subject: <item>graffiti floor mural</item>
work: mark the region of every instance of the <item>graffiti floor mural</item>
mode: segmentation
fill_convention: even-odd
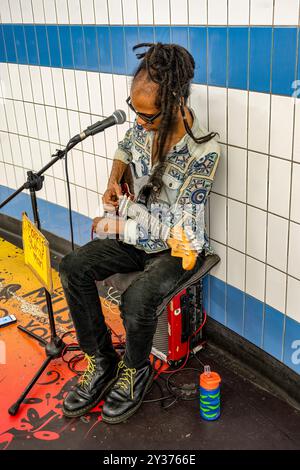
[[[37,440],[46,442],[58,440],[64,432],[72,433],[80,425],[81,439],[87,438],[101,419],[102,401],[88,415],[76,420],[66,419],[62,414],[61,408],[63,399],[77,379],[75,375],[61,358],[52,361],[31,391],[21,406],[16,416],[10,416],[6,410],[14,403],[43,362],[46,356],[44,349],[37,341],[18,329],[19,324],[42,338],[49,340],[48,316],[44,290],[29,268],[24,263],[23,251],[0,237],[0,318],[9,314],[14,314],[18,322],[0,329],[0,449],[13,448],[16,440],[24,442]],[[72,330],[73,326],[69,316],[58,274],[52,269],[54,289],[52,296],[53,307],[58,336],[61,336]],[[119,338],[124,340],[124,332],[117,308],[106,309],[108,305],[104,305],[106,320]],[[76,340],[74,334],[68,334],[65,340],[66,344]],[[69,352],[65,359],[79,353]],[[78,369],[84,369],[85,363],[78,364]],[[34,447],[32,442],[30,448]]]

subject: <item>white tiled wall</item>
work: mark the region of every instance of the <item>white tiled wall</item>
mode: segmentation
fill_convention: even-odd
[[[264,291],[265,281],[265,273],[266,267],[265,263],[261,262],[256,259],[246,256],[246,292],[250,295],[263,302],[265,293]]]
[[[0,11],[2,23],[33,23],[41,23],[78,24],[82,23],[87,24],[153,24],[153,19],[156,24],[190,24],[201,25],[205,24],[214,25],[249,25],[298,25],[299,11],[299,0],[153,0],[1,0]]]
[[[246,290],[245,289],[245,265],[246,259],[245,254],[239,252],[235,250],[228,247],[227,254],[227,263],[228,267],[227,282],[231,285],[242,291]]]

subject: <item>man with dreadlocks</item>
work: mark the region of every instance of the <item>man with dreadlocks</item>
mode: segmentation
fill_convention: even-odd
[[[195,238],[198,255],[195,267],[188,271],[183,269],[181,258],[173,256],[166,241],[149,233],[129,212],[121,217],[116,215],[114,233],[106,233],[104,237],[97,238],[65,256],[60,263],[60,277],[75,327],[79,344],[87,360],[87,368],[75,387],[64,400],[63,411],[66,416],[73,417],[82,415],[92,408],[106,395],[102,413],[103,422],[120,423],[132,415],[140,406],[153,381],[154,373],[149,358],[157,323],[156,310],[161,301],[183,282],[189,279],[200,267],[204,256],[214,252],[208,241],[198,207],[204,206],[211,189],[220,154],[220,147],[215,138],[216,133],[209,133],[201,127],[193,109],[188,108],[187,102],[194,73],[195,63],[191,54],[184,48],[174,44],[138,44],[134,49],[142,47],[148,50],[136,55],[141,60],[133,78],[128,105],[137,114],[134,124],[126,133],[115,154],[107,189],[103,197],[103,204],[117,209],[122,197],[119,184],[127,169],[131,168],[136,181],[144,180],[137,199],[146,211],[158,207],[163,208],[159,215],[166,214],[165,208],[170,209],[169,225],[177,223],[177,208],[182,209]],[[103,315],[95,281],[105,279],[114,273],[128,273],[132,271],[141,271],[138,276],[121,296],[120,313],[126,332],[126,349],[122,358],[116,353]],[[94,218],[93,230],[98,232],[98,225],[104,218]]]

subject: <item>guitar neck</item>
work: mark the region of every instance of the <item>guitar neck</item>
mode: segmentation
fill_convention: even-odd
[[[140,204],[136,203],[125,197],[121,199],[119,207],[119,213],[122,217],[127,213],[128,216],[134,218],[141,226],[146,227],[151,227],[151,231],[156,234],[164,240],[166,240],[171,237],[174,233],[174,229],[169,227],[168,225],[159,220],[155,216],[148,212],[147,208]]]

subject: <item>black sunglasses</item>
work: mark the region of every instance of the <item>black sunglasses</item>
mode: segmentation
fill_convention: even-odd
[[[146,122],[150,124],[153,124],[154,120],[158,118],[156,117],[159,117],[161,113],[161,111],[153,115],[147,115],[143,113],[137,112],[133,106],[131,102],[131,97],[129,96],[126,101],[126,102],[132,111],[134,112]]]

